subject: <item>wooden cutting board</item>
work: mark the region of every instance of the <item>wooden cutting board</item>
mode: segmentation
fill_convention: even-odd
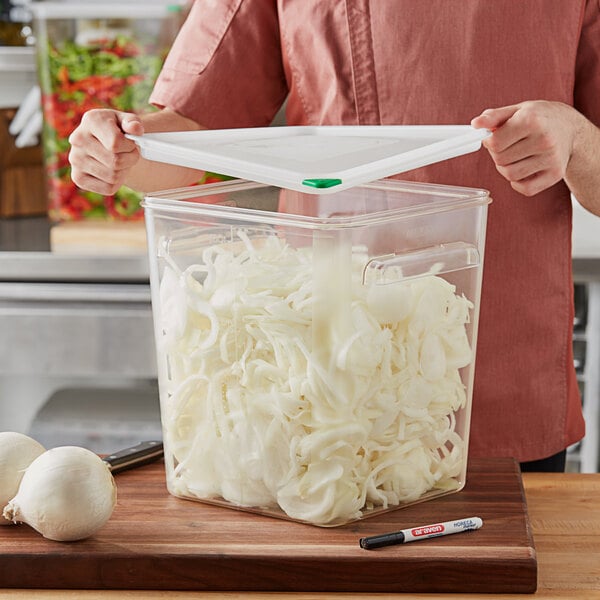
[[[109,522],[90,539],[72,543],[49,542],[25,525],[0,527],[0,588],[212,590],[264,591],[533,593],[537,585],[537,563],[518,464],[511,459],[470,459],[467,485],[463,491],[338,528],[321,528],[175,498],[165,490],[163,463],[156,463],[116,475],[119,496],[117,508]],[[359,548],[358,538],[419,525],[472,516],[481,516],[485,524],[479,530],[369,551]]]
[[[146,229],[143,221],[108,221],[91,219],[79,221],[67,221],[53,224],[50,230],[50,246],[52,252],[61,254],[94,255],[116,254],[120,255],[137,254],[146,256],[147,252]]]

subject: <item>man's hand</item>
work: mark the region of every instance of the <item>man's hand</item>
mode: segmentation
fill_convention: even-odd
[[[515,190],[527,196],[531,196],[551,186],[566,177],[568,166],[574,151],[576,138],[586,119],[572,107],[558,102],[538,101],[528,101],[515,105],[486,110],[471,122],[473,127],[490,129],[494,133],[483,142],[495,163],[498,171],[509,181]]]
[[[144,127],[139,117],[133,114],[106,109],[94,109],[85,113],[80,124],[69,137],[71,147],[69,158],[72,167],[71,178],[80,188],[106,195],[114,194],[124,183],[131,169],[140,160],[140,153],[135,143],[125,137],[125,133],[141,136],[144,132]]]
[[[148,192],[193,184],[202,178],[204,172],[184,167],[151,161],[141,157],[138,147],[133,141],[126,138],[124,134],[141,135],[145,133],[198,130],[202,128],[198,123],[181,115],[167,108],[140,116],[108,109],[94,109],[85,113],[80,125],[70,136],[71,150],[68,158],[72,167],[71,178],[80,188],[106,195],[110,195],[116,192],[122,184],[141,192]]]

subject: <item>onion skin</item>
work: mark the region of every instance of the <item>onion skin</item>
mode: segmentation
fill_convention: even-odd
[[[48,450],[33,461],[25,473],[17,494],[4,509],[4,517],[13,521],[26,523],[48,539],[65,542],[84,539],[92,535],[108,521],[115,507],[117,494],[115,482],[108,466],[94,453],[84,448],[75,446],[64,446]]]
[[[45,452],[45,448],[33,438],[18,432],[7,431],[0,433],[0,509],[6,505],[16,494],[25,471],[36,458]],[[0,517],[0,525],[12,525],[12,521]]]

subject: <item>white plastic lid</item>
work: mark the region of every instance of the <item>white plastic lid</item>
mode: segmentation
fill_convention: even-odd
[[[152,133],[141,136],[126,136],[138,143],[142,156],[146,159],[204,170],[308,193],[322,194],[331,193],[478,150],[483,139],[490,135],[490,131],[459,125],[437,126],[298,126],[176,132],[170,133]]]

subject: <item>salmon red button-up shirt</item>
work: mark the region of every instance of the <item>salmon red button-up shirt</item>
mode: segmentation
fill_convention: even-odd
[[[168,107],[210,128],[267,126],[287,97],[286,120],[289,125],[466,124],[483,110],[540,98],[573,105],[595,123],[600,125],[600,0],[376,0],[196,0],[157,82],[151,102]],[[522,461],[538,459],[558,452],[583,437],[584,427],[572,355],[571,201],[569,191],[562,182],[531,198],[517,194],[498,173],[485,150],[399,175],[403,179],[489,189],[494,202],[489,207],[471,428],[470,456],[513,456]]]

